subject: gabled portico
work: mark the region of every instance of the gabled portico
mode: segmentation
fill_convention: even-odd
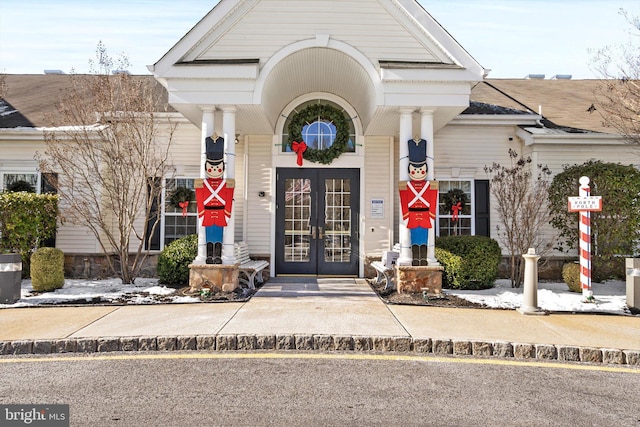
[[[345,187],[340,191],[359,203],[339,207],[345,215],[357,206],[358,211],[349,225],[340,223],[341,233],[347,226],[351,233],[341,246],[330,248],[333,254],[339,249],[357,261],[356,275],[363,276],[364,253],[388,248],[398,240],[402,245],[401,259],[409,257],[406,228],[397,216],[397,181],[408,180],[406,144],[415,134],[427,141],[428,179],[435,180],[434,134],[467,107],[472,86],[483,79],[486,72],[415,0],[327,1],[286,2],[274,0],[223,0],[149,70],[168,90],[170,104],[201,129],[200,147],[204,157],[204,140],[214,132],[225,137],[226,179],[244,176],[244,185],[235,192],[240,211],[234,212],[224,236],[224,263],[234,263],[232,247],[238,235],[248,242],[251,253],[268,254],[271,258],[271,275],[277,275],[278,253],[284,249],[276,245],[281,201],[279,191],[288,191],[278,180],[278,173],[290,170],[358,170],[357,188]],[[305,160],[301,166],[296,163],[296,155],[287,144],[288,123],[314,101],[341,112],[351,125],[350,148],[326,165]],[[328,223],[321,223],[314,237],[313,225],[287,244],[301,245],[317,239],[321,250],[314,255],[325,261],[330,258],[326,245],[339,234],[327,234]],[[371,199],[383,200],[385,209],[382,217],[369,211]],[[429,239],[429,260],[435,262],[432,233]],[[311,179],[290,177],[292,183]],[[386,233],[382,239],[375,229]],[[352,26],[355,21],[365,25]]]

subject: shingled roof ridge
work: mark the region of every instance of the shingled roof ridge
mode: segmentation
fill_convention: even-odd
[[[506,97],[525,108],[528,112],[535,113],[535,110],[531,108],[512,96],[502,90],[498,88],[494,85],[485,80],[482,82]]]
[[[466,115],[529,115],[534,114],[530,111],[525,111],[503,106],[491,103],[487,103],[479,101],[475,101],[471,100],[468,108],[464,110],[461,114]]]

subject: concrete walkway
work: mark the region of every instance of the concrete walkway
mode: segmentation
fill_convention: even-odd
[[[640,365],[640,317],[585,314],[554,314],[547,316],[524,316],[513,310],[500,310],[391,305],[382,302],[363,279],[322,279],[276,278],[269,280],[247,303],[228,303],[18,308],[0,310],[0,354],[45,353],[67,351],[169,350],[176,349],[257,350],[329,350],[420,352],[443,354],[527,358]]]

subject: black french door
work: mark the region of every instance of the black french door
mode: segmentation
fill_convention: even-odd
[[[276,274],[358,276],[359,218],[359,169],[325,169],[279,168],[276,172]]]

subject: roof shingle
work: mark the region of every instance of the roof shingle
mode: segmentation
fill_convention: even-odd
[[[470,106],[463,114],[536,114],[541,110],[543,117],[558,126],[608,133],[614,133],[610,128],[606,127],[598,111],[598,105],[594,92],[601,83],[599,80],[488,79],[479,83],[472,89]],[[5,75],[5,80],[8,90],[4,102],[18,112],[10,114],[0,114],[0,128],[10,128],[22,126],[40,127],[49,126],[55,121],[60,120],[56,107],[65,91],[71,86],[71,75]],[[165,89],[156,82],[157,90],[162,92],[165,103],[168,98]],[[134,77],[155,81],[152,75]],[[173,110],[165,104],[168,111]]]

